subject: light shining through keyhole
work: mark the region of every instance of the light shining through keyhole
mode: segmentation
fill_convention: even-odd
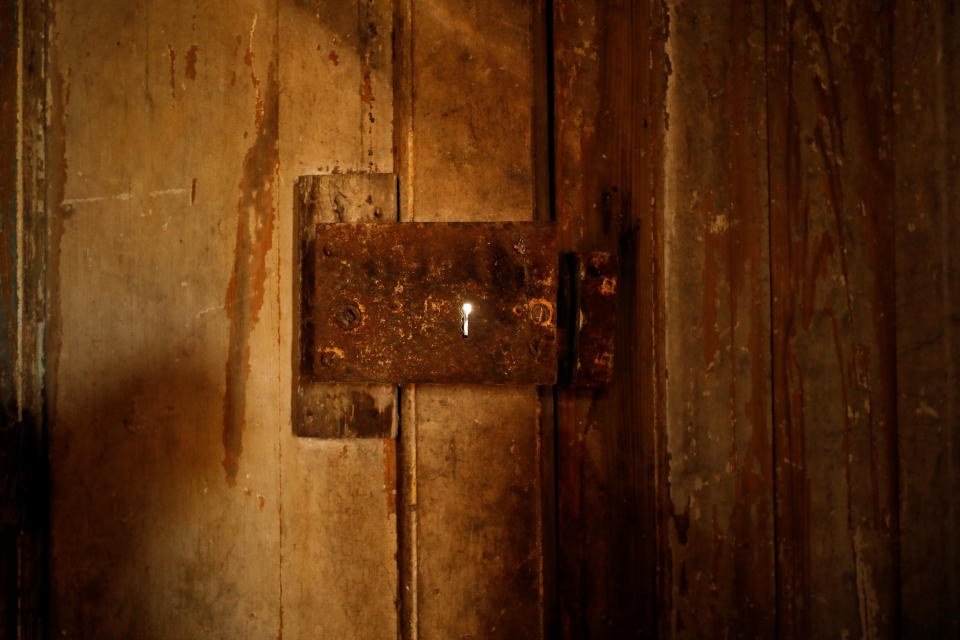
[[[463,338],[467,338],[469,330],[468,321],[468,317],[472,310],[472,305],[469,303],[463,303],[461,310],[461,329]]]

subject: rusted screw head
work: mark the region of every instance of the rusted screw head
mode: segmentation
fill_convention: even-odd
[[[326,367],[330,367],[335,363],[338,358],[336,352],[329,350],[322,352],[320,359],[321,364]]]
[[[552,316],[552,309],[546,304],[542,302],[535,302],[530,309],[530,318],[535,324],[542,325],[549,323]]]
[[[383,217],[383,211],[381,207],[376,207],[374,210],[373,214],[375,218],[379,219]]]
[[[542,345],[542,341],[539,337],[531,338],[528,344],[528,349],[531,355],[535,357],[539,355],[541,351]]]
[[[337,323],[344,329],[351,329],[360,319],[362,314],[356,304],[350,303],[343,306],[337,314],[336,319]]]
[[[330,257],[334,255],[334,252],[332,248],[328,245],[324,245],[322,249],[323,254],[326,256]]]

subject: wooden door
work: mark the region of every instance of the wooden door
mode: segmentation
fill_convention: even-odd
[[[0,472],[0,629],[32,638],[421,638],[956,637],[959,629],[957,318],[956,129],[959,15],[948,1],[828,3],[588,0],[139,0],[4,0],[0,33],[0,146],[10,158],[0,181],[0,314],[8,328],[0,344],[3,461],[24,454]],[[294,186],[301,175],[396,175],[395,221],[554,220],[562,250],[612,250],[621,257],[614,380],[604,391],[435,385],[321,390],[323,438],[297,436],[294,408],[296,335]]]
[[[295,436],[291,411],[293,333],[294,185],[301,175],[354,172],[398,174],[400,220],[527,220],[542,216],[547,183],[543,138],[543,7],[523,2],[248,0],[241,2],[103,2],[52,0],[26,9],[42,26],[29,40],[45,53],[46,66],[24,68],[47,114],[42,136],[26,144],[46,164],[39,203],[47,209],[45,409],[50,441],[50,625],[53,636],[96,637],[386,638],[401,632],[407,637],[542,637],[544,588],[540,498],[540,404],[536,387],[415,387],[379,392],[372,405],[388,415],[386,437],[322,439]],[[331,414],[353,414],[369,397],[341,395]],[[402,490],[412,502],[397,503],[398,463]]]

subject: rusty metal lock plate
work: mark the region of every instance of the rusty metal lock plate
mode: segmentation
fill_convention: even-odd
[[[557,370],[556,339],[557,252],[554,228],[548,223],[407,223],[397,224],[325,223],[317,224],[312,296],[303,314],[304,356],[312,363],[313,379],[324,382],[459,383],[495,384],[512,383],[554,384]]]

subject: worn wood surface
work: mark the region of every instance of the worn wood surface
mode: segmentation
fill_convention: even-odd
[[[385,638],[541,637],[550,626],[550,575],[557,575],[559,637],[955,637],[958,631],[957,328],[956,94],[957,14],[949,1],[757,3],[554,1],[550,35],[537,2],[414,0],[99,3],[51,0],[47,77],[41,48],[24,48],[24,233],[48,238],[50,279],[24,279],[22,346],[44,342],[52,489],[51,636],[156,638],[177,637]],[[393,439],[323,440],[296,437],[292,410],[296,176],[351,171],[398,172],[402,220],[523,220],[546,214],[544,40],[553,41],[555,211],[564,249],[618,249],[621,265],[615,387],[603,392],[558,393],[556,411],[539,412],[534,388],[412,387],[403,391],[400,460]],[[544,533],[554,495],[537,474],[553,474],[553,449],[541,432],[557,425],[557,528]],[[40,407],[37,380],[22,379],[23,406]],[[47,31],[39,10],[26,15],[34,43]],[[340,426],[357,405],[340,394],[341,408],[327,416]],[[398,548],[396,476],[405,481]],[[37,266],[40,243],[26,245],[25,263]],[[9,249],[9,209],[2,209],[3,248]],[[556,552],[556,574],[543,555],[543,543]]]
[[[770,410],[770,296],[766,167],[767,163],[763,7],[757,4],[671,3],[668,53],[672,71],[666,102],[667,112],[664,265],[665,363],[667,371],[665,420],[668,485],[661,488],[666,505],[666,559],[671,575],[664,596],[669,599],[662,626],[667,637],[731,636],[736,637],[770,637],[775,629],[772,436]]]
[[[780,631],[786,637],[832,636],[891,637],[897,635],[898,579],[897,437],[894,303],[892,106],[890,98],[891,11],[874,3],[850,1],[818,6],[804,2],[787,11],[775,9],[768,15],[770,99],[771,240],[774,307],[774,377],[777,459]]]
[[[337,435],[325,429],[331,422],[349,436],[359,423],[349,417],[367,408],[378,416],[366,439],[318,440],[295,437],[285,410],[281,411],[280,462],[283,509],[281,517],[282,595],[282,630],[284,638],[391,638],[397,628],[396,451],[390,432],[395,428],[394,388],[384,388],[359,394],[324,394],[324,401],[333,405],[322,435]],[[388,0],[338,1],[279,2],[280,30],[280,209],[279,244],[281,255],[294,256],[292,243],[299,233],[292,221],[294,185],[300,175],[344,173],[341,192],[347,197],[360,196],[362,179],[353,172],[392,173],[392,67],[390,63],[393,3]],[[282,259],[280,314],[283,318],[280,337],[285,366],[280,383],[289,395],[286,377],[292,370],[292,329],[295,319],[286,315],[294,301],[285,300],[296,289],[286,275],[295,263]],[[377,198],[387,196],[389,177],[377,177]],[[384,207],[384,217],[395,215],[392,207]],[[364,206],[359,212],[366,216],[376,213]],[[323,210],[323,215],[334,214],[333,208]]]
[[[606,389],[595,391],[559,390],[557,400],[557,569],[559,612],[557,638],[655,636],[656,632],[657,550],[655,483],[653,479],[655,442],[654,415],[658,384],[653,346],[660,267],[656,249],[662,226],[661,156],[663,117],[663,89],[666,77],[659,5],[597,1],[553,3],[553,51],[556,220],[563,250],[606,250],[619,254],[618,301],[613,379]]]
[[[403,601],[417,610],[404,612],[404,638],[540,638],[541,547],[537,391],[531,386],[493,388],[419,385],[403,391],[417,411],[401,415],[401,432],[415,437],[416,523],[407,523],[406,557],[417,557],[417,595]],[[443,0],[413,0],[400,17],[405,35],[397,54],[408,77],[398,79],[400,99],[411,101],[401,111],[398,157],[401,161],[401,218],[405,221],[464,221],[529,220],[533,217],[535,186],[532,151],[533,83],[533,7],[510,1],[460,3]],[[410,447],[404,447],[407,462],[413,454]]]
[[[18,349],[19,374],[18,411],[25,439],[21,441],[21,463],[26,469],[21,497],[21,521],[18,536],[18,638],[40,640],[47,637],[48,583],[49,500],[45,379],[45,360],[47,280],[46,276],[48,221],[46,214],[46,52],[47,16],[45,3],[19,3],[19,149],[17,158],[19,173],[18,232],[20,236],[18,251],[20,263]]]
[[[48,212],[54,222],[50,270],[57,286],[51,308],[48,371],[51,377],[52,557],[52,634],[78,637],[275,636],[279,625],[280,587],[278,506],[277,409],[278,381],[276,283],[277,253],[271,250],[277,210],[277,55],[275,6],[257,1],[221,6],[104,3],[95,12],[85,3],[67,0],[53,4]]]
[[[87,5],[65,0],[53,3],[50,82],[50,191],[52,300],[49,347],[51,412],[53,633],[81,637],[387,637],[396,629],[392,441],[317,443],[295,438],[290,425],[293,187],[297,175],[352,169],[391,171],[390,3],[168,3]],[[369,37],[372,22],[380,37]]]
[[[24,430],[19,421],[18,380],[18,343],[20,299],[17,274],[19,257],[18,209],[20,202],[18,191],[19,164],[18,133],[19,99],[18,95],[19,37],[18,2],[7,0],[0,3],[0,157],[2,161],[0,168],[0,636],[14,638],[17,632],[18,620],[18,533],[22,518],[21,499],[26,471],[24,463]]]
[[[890,145],[895,167],[894,234],[896,277],[896,370],[899,467],[901,635],[908,638],[960,638],[960,514],[957,497],[960,487],[960,244],[960,176],[957,155],[960,144],[956,123],[960,102],[960,17],[953,3],[936,1],[911,2],[899,1],[893,17],[893,104],[895,128]]]

